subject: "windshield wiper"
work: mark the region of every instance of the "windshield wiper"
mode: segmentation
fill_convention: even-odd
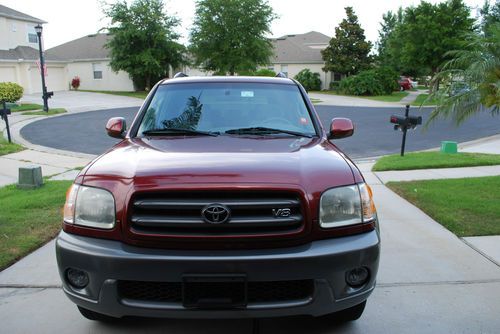
[[[217,132],[211,132],[195,130],[180,128],[165,128],[161,129],[155,129],[147,130],[142,132],[143,135],[151,136],[160,135],[194,135],[217,136],[221,133]]]
[[[280,129],[264,127],[249,127],[247,128],[242,128],[232,129],[225,131],[225,133],[230,134],[254,134],[258,135],[263,134],[275,134],[279,133],[286,134],[303,137],[311,138],[314,136],[309,134],[288,130]]]

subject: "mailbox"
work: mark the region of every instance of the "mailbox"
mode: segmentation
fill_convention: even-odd
[[[408,129],[415,129],[417,126],[422,124],[422,116],[410,116],[409,113],[410,106],[406,104],[405,115],[403,116],[395,115],[391,115],[390,119],[390,123],[394,124],[394,130],[402,130],[403,134],[401,149],[401,156],[404,156],[405,145],[406,141],[406,134]]]

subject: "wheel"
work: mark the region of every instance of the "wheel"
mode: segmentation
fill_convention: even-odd
[[[327,318],[338,323],[345,322],[354,321],[360,318],[365,308],[366,302],[365,300],[364,302],[347,309],[330,314],[325,316]]]
[[[89,310],[84,308],[80,306],[77,306],[80,313],[86,318],[90,320],[104,322],[111,322],[116,320],[118,318],[116,318],[106,315]]]

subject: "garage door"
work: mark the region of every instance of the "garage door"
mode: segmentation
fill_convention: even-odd
[[[48,66],[47,71],[47,76],[45,77],[47,89],[49,91],[59,91],[68,89],[68,84],[65,79],[65,71],[64,67],[60,67]],[[41,80],[40,73],[37,67],[30,67],[30,77],[32,85],[33,93],[41,92]]]
[[[16,79],[16,72],[14,67],[8,66],[4,67],[0,66],[0,82],[17,82]]]

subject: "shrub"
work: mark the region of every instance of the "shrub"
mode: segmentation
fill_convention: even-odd
[[[8,102],[13,103],[21,99],[24,90],[21,86],[15,83],[9,82],[1,82],[0,85],[0,102]]]
[[[77,76],[76,76],[72,79],[71,84],[72,88],[76,90],[79,88],[80,84],[80,78]]]
[[[304,88],[307,91],[315,90],[319,90],[321,89],[321,85],[320,74],[316,72],[317,73],[313,73],[308,69],[303,69],[294,77]]]
[[[255,76],[273,77],[277,76],[276,75],[276,73],[272,70],[267,69],[263,68],[264,69],[260,69],[255,72]]]
[[[340,81],[331,81],[329,87],[330,90],[335,91],[339,90],[340,85]]]
[[[386,67],[383,67],[375,69],[363,71],[356,75],[345,78],[340,82],[339,88],[341,92],[351,95],[382,95],[391,94],[393,91],[398,89],[398,82],[397,84],[398,73],[391,69]]]

